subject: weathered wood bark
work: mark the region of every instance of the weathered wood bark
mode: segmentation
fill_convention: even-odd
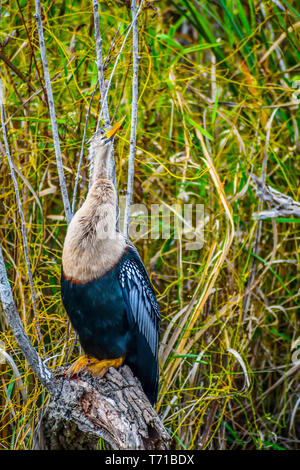
[[[148,449],[165,450],[169,448],[170,438],[157,414],[150,404],[139,383],[126,365],[117,370],[111,368],[104,378],[92,377],[89,372],[83,372],[71,379],[66,377],[61,368],[55,378],[57,393],[51,398],[44,412],[41,422],[43,441],[42,448],[50,450],[95,450],[100,438],[104,439],[109,448],[116,450],[144,450]]]
[[[270,186],[265,184],[262,180],[258,178],[253,174],[252,179],[256,186],[257,196],[262,200],[268,202],[272,207],[267,210],[262,211],[258,213],[253,213],[253,218],[256,219],[261,220],[269,218],[286,217],[300,217],[300,203],[296,202],[292,198],[281,193]]]

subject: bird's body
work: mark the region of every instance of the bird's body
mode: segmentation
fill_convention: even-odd
[[[132,307],[138,310],[138,305],[130,307],[129,295],[131,289],[137,290],[133,283],[140,284],[140,289],[149,290],[148,295],[153,298],[150,284],[141,287],[139,276],[142,272],[138,255],[132,247],[126,246],[123,254],[115,266],[98,278],[84,283],[68,279],[62,272],[62,296],[64,304],[74,328],[78,332],[81,344],[86,354],[99,360],[124,358],[124,363],[129,365],[133,372],[140,380],[146,394],[152,403],[156,402],[157,390],[158,366],[154,351],[158,344],[153,344],[153,351],[139,328],[131,311]],[[128,288],[122,285],[122,278],[130,268],[133,272],[132,276],[137,278],[132,280],[132,288]],[[158,325],[153,325],[154,337]],[[135,293],[138,302],[138,294]]]
[[[160,315],[154,292],[145,268],[135,247],[120,233],[116,229],[116,195],[114,187],[107,175],[109,143],[104,143],[98,138],[94,143],[95,163],[93,182],[86,200],[73,218],[68,228],[63,251],[61,285],[63,302],[72,324],[79,337],[83,349],[86,355],[99,361],[112,360],[119,366],[123,362],[128,365],[140,381],[147,396],[152,404],[156,402],[158,382],[158,359],[157,355]]]

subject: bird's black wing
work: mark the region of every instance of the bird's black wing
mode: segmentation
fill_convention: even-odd
[[[160,313],[155,294],[150,281],[146,270],[137,252],[134,247],[130,247],[128,256],[124,259],[119,274],[119,279],[122,289],[124,299],[128,309],[128,315],[129,323],[137,326],[139,332],[145,339],[150,348],[155,359],[157,359],[158,353],[158,347],[160,320]]]

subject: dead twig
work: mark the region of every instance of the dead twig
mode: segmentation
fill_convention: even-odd
[[[94,26],[95,34],[96,54],[96,58],[98,75],[98,79],[100,88],[101,98],[101,104],[103,108],[103,114],[105,125],[109,125],[110,123],[109,113],[107,101],[107,96],[105,93],[105,86],[103,66],[102,41],[100,26],[99,15],[99,7],[98,0],[93,0],[93,6]]]
[[[21,80],[25,82],[32,91],[35,92],[36,90],[34,86],[32,84],[16,66],[6,57],[4,53],[0,50],[0,59],[2,59],[10,69],[18,75]]]
[[[106,84],[105,94],[103,97],[103,101],[104,103],[106,99],[111,85],[112,79],[114,75],[118,62],[125,46],[127,39],[135,21],[138,17],[141,11],[143,4],[143,0],[142,0],[140,4],[139,8],[128,29],[120,49],[116,57],[116,58],[107,86]],[[102,116],[103,112],[103,106],[101,106],[101,109],[98,117],[97,130],[98,130]]]
[[[5,121],[5,116],[3,99],[2,92],[2,83],[0,80],[0,98],[1,118],[3,138],[5,146],[6,153],[9,165],[11,177],[13,182],[20,220],[21,220],[21,230],[25,260],[26,264],[28,277],[32,296],[32,303],[34,315],[37,318],[36,292],[35,291],[32,273],[30,260],[29,256],[28,243],[26,231],[25,220],[17,182],[15,174],[14,165],[11,157],[6,130]],[[37,332],[40,339],[40,331],[38,323],[37,325]]]
[[[41,9],[40,0],[35,0],[36,12],[35,17],[37,24],[40,48],[44,74],[45,85],[47,93],[49,108],[52,129],[58,173],[60,186],[64,208],[67,223],[69,224],[72,218],[72,214],[67,190],[63,167],[60,145],[54,101],[46,54],[43,29],[41,17]]]
[[[36,351],[33,347],[26,333],[16,307],[7,274],[1,246],[0,247],[0,296],[4,313],[8,323],[12,330],[15,338],[29,365],[39,380],[45,387],[49,393],[53,393],[54,391],[51,372],[45,365]]]
[[[97,63],[98,79],[99,84],[100,88],[101,98],[101,107],[103,111],[104,122],[106,126],[110,126],[110,120],[105,83],[104,76],[103,60],[102,47],[102,41],[100,25],[99,14],[99,7],[98,0],[93,0],[93,10],[94,22],[95,38]],[[110,177],[112,180],[117,192],[116,171],[115,167],[114,150],[113,142],[111,146],[110,165]],[[92,173],[93,161],[91,164],[91,169],[90,176]],[[100,121],[98,119],[97,130]],[[90,179],[90,185],[91,183],[91,177]],[[118,208],[117,213],[118,215]]]
[[[136,148],[137,119],[138,93],[138,72],[139,60],[138,35],[138,25],[136,0],[132,0],[131,7],[133,22],[133,67],[132,90],[131,122],[130,147],[128,170],[128,175],[126,199],[126,203],[124,221],[124,235],[128,238],[130,219],[130,212],[132,201],[134,174],[134,167]]]
[[[288,217],[292,216],[295,217],[300,217],[300,203],[296,202],[292,198],[281,193],[270,186],[265,184],[262,180],[258,178],[254,175],[251,175],[256,188],[257,195],[260,199],[269,203],[273,206],[271,209],[258,212],[259,213],[253,213],[253,218],[259,220],[268,219],[266,218]]]
[[[88,109],[86,116],[85,126],[84,129],[82,141],[80,154],[77,172],[75,180],[73,196],[72,205],[72,214],[73,216],[75,212],[75,208],[77,192],[82,163],[83,159],[84,148],[86,139],[87,126],[91,108],[93,98],[98,87],[98,80],[97,82],[91,96]],[[93,164],[92,166],[92,162],[90,162],[90,182],[91,180],[92,170]]]

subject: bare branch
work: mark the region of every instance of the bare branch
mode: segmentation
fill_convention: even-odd
[[[75,181],[73,197],[72,204],[72,215],[74,215],[75,211],[75,207],[76,201],[77,191],[79,180],[82,163],[83,159],[83,155],[86,137],[87,127],[91,107],[94,95],[98,87],[98,80],[97,82],[94,89],[90,99],[88,111],[87,110],[85,125],[84,130],[81,147],[79,162]],[[93,165],[92,162],[90,162],[90,182],[91,180],[92,169]]]
[[[68,225],[71,220],[72,216],[71,210],[65,179],[62,160],[58,130],[55,109],[53,96],[46,54],[43,29],[41,18],[41,9],[40,0],[35,0],[36,10],[35,18],[37,23],[41,56],[42,60],[44,75],[45,85],[48,99],[51,123],[54,143],[58,173],[60,186],[66,218]]]
[[[138,21],[136,9],[136,0],[132,0],[131,7],[133,22],[133,67],[132,90],[131,124],[130,146],[128,170],[128,179],[127,186],[126,203],[124,221],[124,235],[128,238],[130,219],[130,211],[132,202],[132,198],[134,177],[134,167],[136,148],[137,117],[138,95],[138,72],[139,60],[138,35]],[[142,1],[140,7],[141,9]]]
[[[106,56],[103,66],[103,71],[109,61],[110,54],[113,49],[115,45],[116,39],[121,27],[122,23],[119,23],[117,30],[115,33],[114,37],[112,41]]]
[[[256,186],[257,196],[262,200],[270,203],[274,208],[267,210],[252,214],[254,219],[262,220],[267,218],[286,217],[300,217],[300,203],[296,202],[292,198],[285,195],[274,189],[270,185],[265,185],[263,181],[252,174],[252,179]]]
[[[12,329],[13,333],[20,348],[33,371],[41,382],[49,392],[52,391],[51,373],[43,363],[36,351],[31,344],[27,336],[23,325],[17,311],[8,279],[2,252],[2,249],[0,245],[0,295],[4,312],[9,325]],[[9,149],[5,124],[5,118],[2,91],[2,83],[0,83],[0,98],[1,118],[5,147],[15,191],[18,207],[19,214],[21,219],[21,229],[23,241],[23,245],[27,268],[28,275],[32,293],[34,311],[36,315],[36,296],[34,288],[32,275],[28,251],[28,247],[24,217],[17,183],[14,171],[14,168]]]
[[[107,96],[105,93],[105,86],[103,66],[102,41],[100,26],[99,15],[99,7],[98,0],[93,0],[93,8],[94,24],[95,36],[97,64],[98,78],[100,88],[101,98],[101,104],[103,108],[103,114],[105,125],[109,125],[110,123],[109,113],[107,101]]]
[[[30,367],[40,381],[45,387],[49,393],[53,393],[52,374],[42,361],[30,342],[16,308],[11,289],[8,279],[2,252],[2,249],[0,245],[0,296],[5,316],[9,325],[12,329],[15,338]]]
[[[105,87],[104,74],[103,65],[102,42],[99,17],[99,9],[98,0],[93,0],[93,8],[94,24],[95,34],[96,52],[97,62],[98,80],[100,88],[101,98],[101,109],[103,109],[104,122],[106,126],[110,126],[110,119],[107,100],[107,95]],[[115,166],[114,151],[114,147],[112,144],[111,148],[110,163],[110,177],[114,184],[116,190],[117,192],[116,171]],[[90,176],[92,173],[92,169],[93,163],[91,160],[91,169]],[[97,127],[97,131],[99,126],[100,120],[98,120]],[[90,182],[91,184],[91,177]]]
[[[129,34],[132,28],[135,21],[138,17],[141,11],[143,3],[143,0],[141,0],[141,2],[138,10],[129,27],[126,34],[120,49],[115,61],[114,66],[107,85],[106,87],[105,94],[103,97],[103,101],[104,103],[106,99],[111,85],[112,79],[114,75],[119,59],[122,53],[127,40]],[[100,122],[103,112],[103,106],[102,106],[98,117],[97,130],[98,130]]]
[[[35,291],[30,261],[28,249],[28,245],[25,222],[21,201],[19,192],[18,185],[15,174],[14,165],[11,156],[7,136],[5,122],[5,116],[3,100],[2,91],[2,81],[0,81],[0,98],[1,118],[3,137],[7,157],[10,169],[10,173],[12,178],[13,183],[17,202],[18,210],[21,222],[21,230],[25,260],[26,264],[28,277],[31,290],[32,297],[32,301],[34,316],[37,316],[36,294]],[[40,337],[39,325],[37,323],[37,329],[39,337]]]
[[[34,86],[32,84],[23,74],[5,55],[1,50],[0,52],[0,59],[2,59],[7,65],[10,68],[27,84],[30,89],[34,92],[36,91]]]

